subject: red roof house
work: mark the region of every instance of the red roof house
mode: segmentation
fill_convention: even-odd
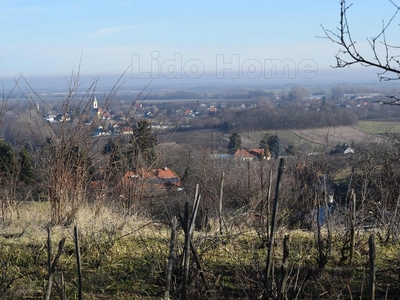
[[[128,185],[134,182],[140,181],[149,185],[150,186],[158,188],[164,188],[173,186],[177,187],[181,187],[181,182],[177,174],[172,170],[166,167],[164,168],[155,169],[147,170],[129,171],[123,176],[122,181],[122,185]]]
[[[241,149],[239,149],[235,152],[234,157],[237,158],[244,160],[252,160],[254,159],[254,155],[250,154],[247,150]]]

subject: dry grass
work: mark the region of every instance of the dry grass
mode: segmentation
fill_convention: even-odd
[[[166,226],[138,216],[126,217],[109,207],[92,205],[82,205],[77,212],[75,221],[67,226],[51,226],[53,256],[57,250],[58,243],[63,237],[67,238],[64,253],[60,260],[59,267],[65,278],[67,294],[71,295],[76,294],[76,269],[73,230],[74,226],[79,227],[79,232],[82,260],[82,266],[85,280],[84,285],[86,299],[153,299],[154,295],[162,290],[162,285],[157,285],[157,290],[151,280],[146,283],[146,279],[161,280],[159,276],[164,270],[164,261],[167,256],[169,231]],[[2,223],[0,235],[0,256],[5,265],[3,274],[0,278],[0,298],[5,299],[41,298],[46,280],[47,269],[46,265],[47,257],[47,229],[50,225],[50,204],[46,202],[30,202],[18,205],[18,213],[13,214],[8,221]],[[53,293],[57,299],[56,288]]]
[[[350,144],[353,142],[360,142],[364,140],[372,140],[378,138],[372,134],[370,134],[356,128],[349,126],[337,126],[335,127],[319,128],[315,129],[301,130],[295,130],[294,132],[300,137],[309,141],[326,145],[330,146],[334,146],[341,142],[341,144],[346,143]]]
[[[125,216],[109,207],[102,205],[97,206],[89,204],[81,205],[76,213],[74,221],[67,226],[51,226],[49,221],[50,217],[50,202],[22,202],[11,216],[7,222],[2,222],[0,237],[7,237],[21,234],[23,232],[22,236],[18,238],[18,242],[27,243],[40,240],[45,240],[47,236],[47,229],[50,225],[53,238],[60,239],[65,236],[67,237],[72,236],[73,227],[77,226],[83,235],[95,236],[102,232],[117,236],[125,236],[139,234],[139,229],[141,237],[151,233],[153,235],[160,232],[160,226],[155,222],[140,216],[135,215],[130,217]]]
[[[66,246],[58,267],[58,275],[53,293],[53,299],[59,299],[58,288],[61,271],[64,277],[67,299],[76,298],[77,288],[77,281],[73,231],[75,225],[79,227],[84,291],[84,299],[162,299],[165,282],[165,272],[169,248],[169,238],[170,232],[168,226],[153,221],[142,216],[124,217],[115,207],[102,205],[82,205],[76,215],[76,221],[66,226],[51,227],[53,252],[56,252],[58,241],[63,237],[67,238]],[[243,223],[227,219],[227,229],[221,237],[218,233],[217,222],[212,221],[211,232],[195,232],[193,240],[202,264],[209,289],[205,289],[196,265],[192,262],[189,286],[189,299],[254,299],[262,293],[262,287],[267,249],[263,243],[263,234]],[[0,296],[4,299],[41,299],[46,281],[47,267],[47,248],[46,244],[49,213],[49,204],[45,202],[30,202],[19,205],[18,214],[14,213],[9,222],[2,224],[0,236],[0,257],[3,263],[3,272],[0,276]],[[308,231],[294,230],[290,231],[280,226],[276,239],[275,265],[276,279],[279,280],[282,257],[282,241],[285,234],[290,234],[289,286],[293,287],[295,280],[304,281],[303,290],[299,299],[310,299],[324,294],[324,299],[349,299],[348,286],[354,296],[366,295],[361,286],[366,286],[368,254],[367,240],[369,233],[361,234],[358,239],[356,257],[353,265],[340,264],[341,232],[336,232],[333,236],[332,254],[324,271],[316,271],[316,253],[314,234]],[[377,277],[379,281],[378,287],[379,295],[385,294],[386,283],[396,292],[396,271],[394,267],[398,261],[399,244],[381,245],[378,242],[377,257],[380,272]],[[172,299],[179,298],[181,283],[181,267],[183,244],[183,231],[178,227],[176,250],[177,257],[173,270]]]

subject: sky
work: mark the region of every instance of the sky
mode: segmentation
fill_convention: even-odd
[[[339,0],[299,0],[196,1],[154,0],[150,1],[94,0],[43,1],[35,0],[0,0],[0,78],[16,77],[20,74],[29,77],[69,76],[73,72],[95,77],[113,74],[128,74],[131,80],[186,79],[190,81],[233,79],[267,80],[272,78],[299,80],[322,80],[328,76],[340,78],[350,71],[331,69],[335,62],[334,56],[340,48],[325,38],[321,25],[334,31],[338,24],[340,8]],[[362,49],[368,50],[366,38],[378,34],[383,20],[388,21],[396,9],[389,0],[354,0],[348,18],[354,35]],[[398,30],[398,20],[393,31]],[[288,68],[286,73],[282,71],[284,66]]]

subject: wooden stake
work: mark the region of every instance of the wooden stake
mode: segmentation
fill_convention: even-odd
[[[268,241],[270,237],[269,235],[270,217],[269,219],[270,208],[270,204],[272,184],[272,169],[271,167],[269,174],[269,179],[267,195],[266,204],[266,222],[267,226],[266,230],[267,234],[267,239]]]
[[[177,222],[177,218],[174,216],[171,221],[171,229],[170,246],[168,262],[167,271],[167,275],[165,292],[164,297],[165,300],[169,300],[169,294],[171,282],[171,277],[173,264],[175,257],[174,249],[175,247],[175,241]]]
[[[183,279],[181,295],[181,300],[185,300],[186,299],[187,291],[187,285],[189,272],[190,252],[190,232],[189,211],[189,205],[188,201],[185,202],[184,221],[184,228],[185,234],[184,255],[184,262]]]
[[[355,234],[356,214],[356,195],[353,189],[352,192],[352,202],[350,208],[350,233],[350,256],[349,261],[351,265],[353,258],[354,254],[355,240]]]
[[[289,235],[285,235],[284,239],[283,252],[283,258],[281,268],[281,280],[279,294],[278,293],[279,300],[287,299],[286,290],[286,286],[288,275],[287,267],[288,263],[289,253],[289,244],[290,238],[289,240]]]
[[[47,238],[47,251],[48,257],[47,261],[48,271],[48,279],[49,279],[51,272],[51,268],[52,252],[51,235],[50,227],[48,227],[47,230],[48,237]]]
[[[224,172],[222,172],[221,177],[220,193],[219,202],[219,227],[220,235],[223,235],[223,224],[222,213],[223,195],[224,177]]]
[[[74,230],[75,245],[76,251],[77,268],[78,274],[78,299],[81,300],[83,299],[82,290],[82,275],[81,264],[80,253],[79,238],[78,233],[78,229],[75,225]]]
[[[375,238],[374,234],[371,234],[369,240],[369,262],[370,266],[369,275],[369,298],[370,300],[374,300],[377,298],[375,297],[376,291],[376,283],[375,262]]]
[[[283,172],[284,163],[284,159],[282,158],[281,157],[278,172],[275,194],[273,210],[272,214],[271,227],[270,239],[269,244],[266,265],[265,290],[266,291],[268,290],[268,286],[270,283],[270,277],[273,260],[274,245],[275,231],[276,220],[278,209],[278,205],[280,185]]]

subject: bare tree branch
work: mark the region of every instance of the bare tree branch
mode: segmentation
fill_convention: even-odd
[[[400,46],[396,46],[390,45],[387,38],[387,34],[389,27],[393,24],[396,17],[400,11],[400,6],[396,5],[392,0],[388,0],[395,6],[395,10],[388,22],[382,21],[382,28],[377,35],[366,39],[372,52],[371,54],[360,52],[357,46],[357,42],[352,36],[347,16],[352,4],[348,5],[345,0],[340,0],[340,18],[339,27],[334,31],[327,29],[322,25],[321,26],[325,34],[324,38],[328,39],[333,43],[340,47],[337,54],[335,56],[337,65],[331,66],[335,68],[342,68],[357,64],[367,67],[375,67],[379,69],[378,76],[380,80],[387,81],[400,79],[400,66],[399,55],[390,52],[394,49],[400,48]]]

